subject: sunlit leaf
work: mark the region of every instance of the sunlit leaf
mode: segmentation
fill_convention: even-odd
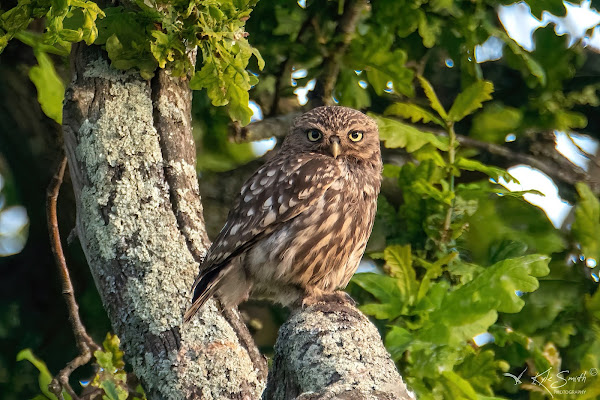
[[[572,232],[574,237],[581,246],[582,254],[587,258],[595,260],[596,265],[600,265],[600,202],[590,189],[585,183],[579,182],[576,187],[579,199],[575,209],[575,220],[572,225]]]
[[[481,107],[483,102],[492,99],[491,94],[494,90],[492,82],[487,81],[477,81],[460,93],[455,100],[448,114],[449,121],[460,121],[466,116],[472,113],[477,109]]]
[[[444,126],[444,123],[430,112],[414,104],[410,103],[403,103],[399,102],[393,104],[386,109],[384,113],[387,116],[392,115],[401,117],[405,119],[410,119],[412,123],[423,121],[423,123],[433,122],[441,126]]]
[[[31,67],[28,75],[36,87],[38,94],[38,100],[44,113],[58,123],[62,123],[62,112],[65,89],[63,82],[56,72],[52,61],[48,55],[41,51],[36,51],[35,55],[39,65]]]
[[[484,164],[476,160],[459,157],[456,161],[456,166],[463,170],[474,171],[478,171],[483,173],[495,180],[498,181],[502,178],[507,182],[514,181],[513,177],[504,169]]]
[[[403,309],[406,305],[403,301],[405,296],[398,284],[397,279],[384,275],[372,273],[360,273],[353,276],[352,281],[363,289],[372,294],[380,303],[372,303],[361,306],[362,311],[379,319],[391,319],[396,317],[401,314]]]
[[[369,115],[377,121],[379,127],[380,139],[384,141],[387,148],[405,148],[409,152],[415,151],[427,144],[430,144],[441,150],[447,150],[448,146],[447,139],[439,137],[432,133],[422,131],[410,125],[391,119],[379,116],[369,113]]]
[[[427,98],[429,99],[431,107],[438,113],[443,120],[447,120],[448,116],[444,108],[441,104],[433,88],[429,82],[422,76],[418,75],[418,78]]]
[[[415,271],[412,264],[412,258],[410,245],[401,246],[401,245],[388,246],[384,251],[384,258],[386,263],[384,268],[389,275],[397,280],[397,284],[402,296],[403,302],[410,304],[414,302],[417,292],[417,284]]]

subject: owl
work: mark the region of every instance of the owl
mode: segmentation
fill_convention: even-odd
[[[224,307],[232,307],[252,297],[269,299],[285,306],[292,306],[310,303],[345,287],[356,270],[363,254],[373,226],[376,209],[376,200],[380,189],[382,164],[378,131],[375,121],[358,111],[344,107],[317,107],[301,115],[293,123],[278,153],[267,162],[244,184],[223,228],[209,250],[200,268],[200,274],[193,286],[193,303],[183,318],[188,322],[199,309],[215,293]]]

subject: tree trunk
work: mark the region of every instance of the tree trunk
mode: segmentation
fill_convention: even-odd
[[[198,271],[198,263],[193,256],[205,254],[208,243],[204,229],[195,170],[195,154],[189,114],[191,98],[190,91],[163,77],[154,85],[142,79],[136,71],[123,72],[112,69],[98,48],[76,45],[72,54],[73,79],[67,91],[63,126],[65,142],[77,202],[77,231],[104,305],[129,361],[151,399],[218,398],[258,398],[264,387],[259,368],[255,366],[232,328],[211,301],[191,324],[182,327],[182,316],[190,301],[190,288]],[[158,134],[171,127],[179,131],[171,136]],[[153,95],[153,90],[160,90],[161,96]]]
[[[149,399],[259,399],[265,386],[266,373],[264,360],[246,336],[236,312],[221,313],[211,300],[190,324],[183,325],[182,316],[190,301],[190,288],[209,244],[205,230],[195,169],[195,150],[192,138],[190,110],[191,94],[186,81],[171,78],[166,71],[159,71],[152,82],[144,81],[136,71],[124,72],[111,69],[99,48],[75,45],[72,54],[73,79],[67,91],[64,113],[64,138],[77,204],[77,232],[105,307],[128,361],[143,384]],[[295,314],[282,328],[276,349],[274,368],[264,399],[373,398],[387,399],[407,397],[404,384],[383,346],[377,330],[353,307],[333,304],[310,307]]]

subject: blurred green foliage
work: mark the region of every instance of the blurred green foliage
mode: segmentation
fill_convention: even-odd
[[[560,191],[574,203],[573,220],[557,230],[543,211],[522,199],[525,192],[510,192],[497,182],[514,180],[503,165],[480,148],[459,146],[458,135],[522,153],[545,133],[556,130],[575,131],[598,139],[600,130],[600,55],[584,47],[580,39],[568,47],[568,35],[557,36],[551,23],[534,31],[534,50],[527,51],[508,35],[498,20],[497,8],[510,0],[378,0],[362,8],[346,52],[340,54],[333,96],[338,104],[366,110],[378,122],[386,156],[384,189],[368,253],[380,270],[356,275],[349,289],[365,313],[373,317],[407,384],[423,399],[494,398],[538,399],[550,397],[590,399],[600,397],[600,379],[591,373],[600,369],[600,295],[598,289],[600,250],[600,204],[595,192],[581,182]],[[337,27],[346,9],[360,3],[354,0],[283,2],[278,0],[136,1],[133,7],[112,6],[101,9],[91,1],[61,0],[42,2],[21,0],[12,8],[0,11],[0,50],[14,37],[32,47],[39,66],[29,70],[45,114],[60,122],[61,83],[51,62],[68,55],[71,43],[81,41],[103,45],[116,69],[136,68],[144,78],[151,78],[157,68],[169,68],[177,75],[190,74],[194,95],[193,112],[199,156],[198,170],[229,170],[254,158],[249,144],[234,144],[228,139],[231,119],[246,124],[250,121],[249,99],[257,103],[267,117],[300,110],[294,90],[328,74],[323,64],[344,42]],[[108,398],[121,399],[130,391],[115,337],[108,337],[97,361],[108,373],[95,375],[92,385],[103,388]],[[476,48],[492,37],[500,43],[503,56],[497,61],[476,62]],[[561,0],[527,1],[533,15],[540,18],[544,10],[563,18],[566,10]],[[554,392],[563,377],[573,377],[586,373],[586,382],[571,382],[560,388],[586,391],[573,396]],[[99,320],[97,295],[82,297],[82,311]],[[14,309],[0,311],[0,328],[15,327]],[[45,17],[43,33],[24,30],[32,21]],[[30,352],[20,354],[34,363],[46,380],[50,375]],[[186,54],[196,45],[199,50],[196,72]],[[488,344],[477,345],[473,337],[488,332]],[[520,383],[505,374],[519,375],[524,371]],[[507,134],[514,135],[514,142],[506,143]],[[306,71],[294,78],[292,72]]]

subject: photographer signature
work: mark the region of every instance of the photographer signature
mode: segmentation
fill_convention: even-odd
[[[552,368],[552,367],[531,377],[531,384],[542,387],[553,397],[553,394],[550,389],[559,390],[570,382],[579,383],[586,383],[588,371],[585,371],[576,376],[568,376],[570,372],[569,370],[562,370],[553,375],[551,374]],[[521,378],[527,370],[526,368],[517,376],[510,373],[504,373],[503,375],[511,378],[515,381],[515,385],[521,384],[522,382]],[[589,375],[593,377],[597,375],[598,371],[594,368],[589,369]],[[553,383],[554,377],[556,379]]]

